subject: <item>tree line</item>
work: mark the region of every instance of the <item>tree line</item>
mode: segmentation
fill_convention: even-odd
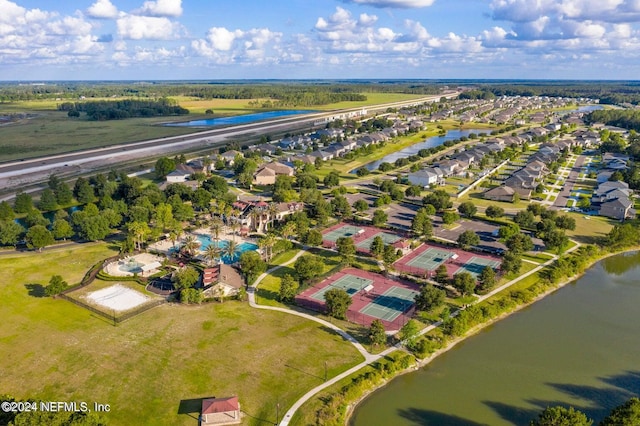
[[[155,100],[141,100],[131,99],[111,101],[67,102],[58,105],[58,111],[67,111],[70,117],[76,117],[80,116],[80,111],[86,113],[87,117],[91,119],[100,121],[125,119],[135,117],[149,117],[160,116],[183,115],[188,114],[189,110],[181,107],[174,101],[167,98],[163,98]]]

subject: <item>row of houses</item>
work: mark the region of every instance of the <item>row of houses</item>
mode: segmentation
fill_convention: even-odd
[[[632,191],[627,183],[622,181],[607,181],[599,184],[592,196],[591,201],[591,205],[593,209],[597,210],[599,215],[620,220],[635,218],[637,212],[632,208],[633,204],[631,199]]]

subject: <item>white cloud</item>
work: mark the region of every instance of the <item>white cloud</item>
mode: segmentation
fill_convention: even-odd
[[[122,14],[117,20],[117,27],[118,35],[124,39],[141,40],[141,39],[156,40],[168,40],[176,38],[180,29],[179,24],[174,23],[165,17],[155,17],[132,15]]]
[[[98,19],[115,19],[118,15],[118,11],[116,7],[112,4],[110,0],[98,0],[87,9],[87,16]]]
[[[140,9],[135,12],[143,15],[159,17],[177,17],[181,16],[183,12],[182,7],[182,0],[158,0],[154,1],[145,1],[141,9]]]
[[[436,0],[343,0],[344,2],[349,3],[353,3],[358,4],[367,5],[380,8],[419,8],[431,6]]]
[[[255,28],[244,31],[239,29],[231,30],[224,27],[211,27],[205,39],[192,40],[191,49],[199,56],[205,57],[217,64],[246,63],[258,64],[266,62],[278,62],[284,55],[288,61],[300,60],[301,55],[292,51],[285,52],[281,45],[282,33],[272,31],[267,28]]]
[[[237,30],[235,31],[230,31],[223,27],[212,27],[208,33],[207,38],[210,43],[211,47],[216,50],[226,51],[230,50],[234,42],[237,37],[242,36],[242,31]]]

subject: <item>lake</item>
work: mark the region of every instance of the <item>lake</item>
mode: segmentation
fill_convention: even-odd
[[[165,124],[166,126],[181,127],[210,127],[234,125],[251,123],[264,120],[296,115],[307,114],[317,112],[312,110],[284,110],[280,111],[272,111],[252,114],[224,117],[209,119],[184,122],[171,123]]]
[[[483,133],[489,134],[492,129],[473,129],[457,130],[448,130],[444,136],[436,136],[430,137],[421,142],[415,144],[386,156],[379,160],[369,163],[364,166],[369,170],[376,170],[382,162],[394,163],[397,159],[406,157],[417,154],[420,150],[437,146],[442,145],[445,141],[450,140],[459,139],[460,137],[467,136],[472,133],[478,134]],[[351,172],[355,173],[355,170]]]
[[[377,391],[358,406],[350,422],[352,426],[395,425],[525,425],[547,406],[571,405],[583,411],[597,423],[615,406],[640,393],[640,272],[640,255],[636,252],[608,258],[596,264],[581,278],[542,300],[487,328],[477,335],[466,340],[419,371],[396,378],[387,386]]]

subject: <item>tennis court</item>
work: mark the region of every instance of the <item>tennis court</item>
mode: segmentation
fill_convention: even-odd
[[[428,249],[419,254],[414,258],[407,262],[408,266],[430,271],[435,270],[439,266],[455,255],[455,253],[447,250],[430,247]]]
[[[356,246],[359,248],[369,250],[374,239],[379,236],[381,237],[385,245],[392,244],[402,239],[400,236],[384,232],[380,232],[360,242]]]
[[[349,225],[345,225],[341,227],[330,231],[323,235],[323,240],[331,241],[332,242],[336,242],[339,238],[344,237],[353,237],[361,234],[365,231],[360,227]]]
[[[419,292],[408,289],[395,286],[390,288],[383,294],[378,296],[374,300],[359,311],[360,313],[386,321],[394,321],[400,315],[408,309],[414,304],[415,296]]]
[[[468,272],[477,277],[482,271],[485,267],[489,266],[495,269],[499,268],[500,262],[495,260],[483,258],[481,257],[473,256],[464,264],[460,268],[456,273]]]
[[[348,274],[341,277],[337,280],[313,294],[310,298],[324,302],[324,296],[327,291],[337,288],[344,290],[351,296],[353,296],[366,287],[373,284],[373,280],[360,277]]]

